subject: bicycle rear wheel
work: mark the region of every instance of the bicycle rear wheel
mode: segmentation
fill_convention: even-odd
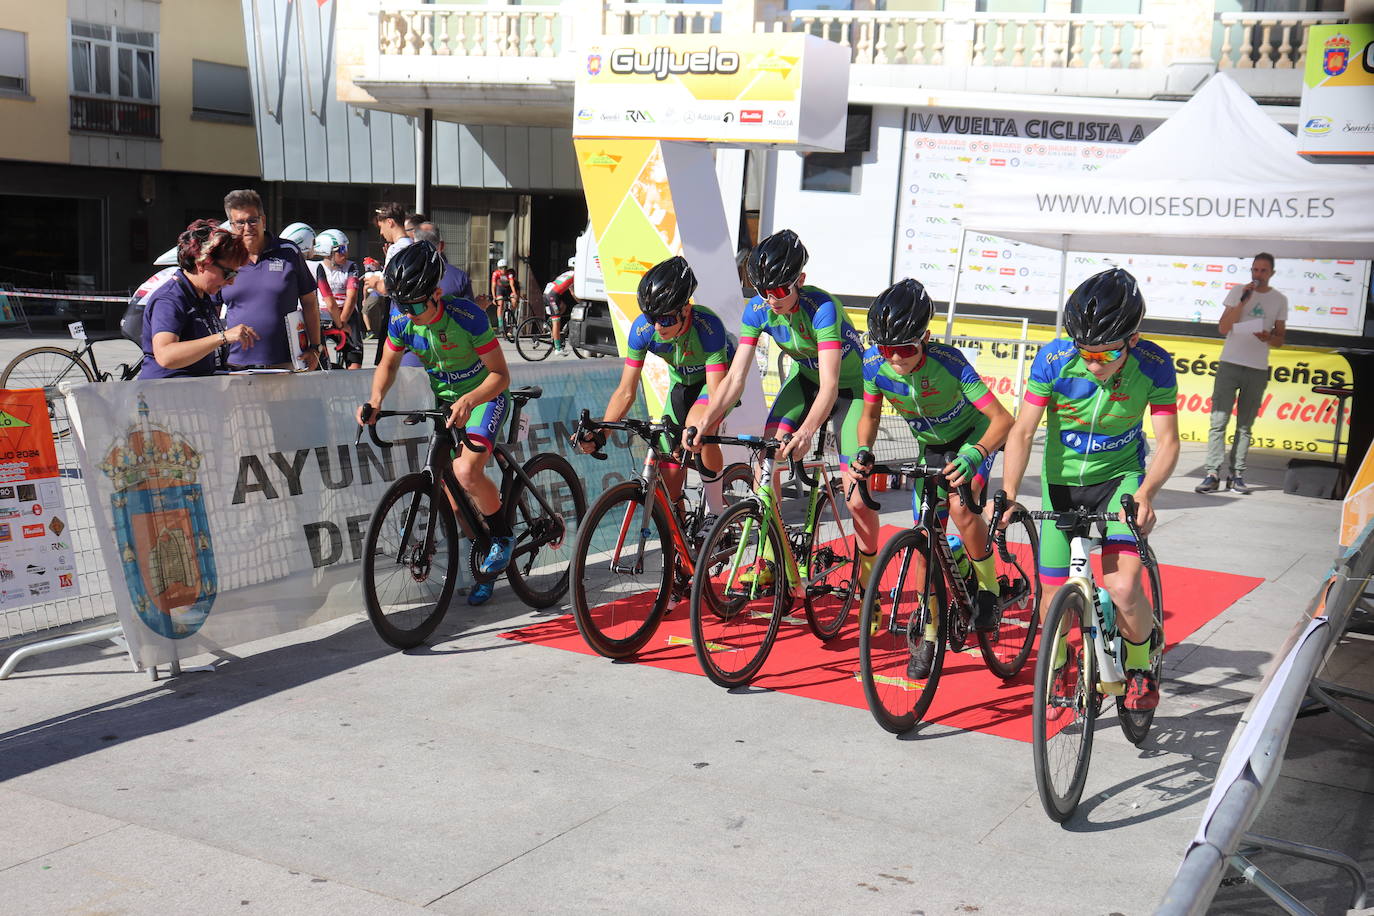
[[[693,647],[705,674],[717,685],[730,688],[748,684],[766,661],[788,603],[786,572],[781,562],[784,546],[758,501],[750,499],[726,509],[709,532],[700,552],[692,585],[690,608]]]
[[[501,319],[504,326],[503,335],[508,342],[514,343],[516,340],[518,325],[517,314],[514,309],[504,306],[501,308]]]
[[[806,573],[811,584],[807,587],[804,600],[808,624],[818,638],[826,642],[839,634],[859,593],[857,554],[856,542],[851,532],[846,532],[829,490],[823,490],[819,496]]]
[[[363,566],[363,588],[368,615],[381,638],[395,648],[406,649],[419,645],[433,632],[446,612],[455,586],[459,560],[456,522],[447,499],[434,500],[431,482],[423,474],[409,474],[395,481],[383,496],[371,518],[364,543]],[[426,555],[424,550],[427,531],[435,525],[432,553]]]
[[[1124,696],[1117,696],[1116,701],[1119,725],[1127,738],[1133,745],[1139,745],[1147,736],[1154,717],[1155,710],[1131,710],[1126,707]],[[1145,571],[1145,586],[1146,596],[1152,610],[1155,629],[1163,639],[1162,604],[1162,588],[1157,567],[1147,567]],[[1156,685],[1161,684],[1163,647],[1162,643],[1152,651],[1151,668]]]
[[[505,573],[513,591],[528,605],[535,608],[546,608],[558,603],[567,592],[569,572],[579,525],[586,511],[585,496],[580,480],[567,460],[553,453],[541,453],[531,459],[522,467],[531,485],[517,479],[506,501],[505,511],[515,543],[512,559]],[[546,511],[531,489],[532,484],[552,511]]]
[[[948,613],[939,613],[946,605],[945,579],[933,565],[925,531],[910,528],[889,540],[876,558],[871,583],[867,589],[860,618],[860,677],[869,709],[880,726],[896,735],[907,732],[921,721],[934,698],[943,667]],[[929,626],[935,625],[930,672],[921,678],[911,670],[914,654],[921,648]]]
[[[993,548],[995,568],[999,587],[999,600],[1000,609],[998,627],[990,631],[977,631],[977,639],[985,664],[1000,678],[1008,680],[1018,676],[1030,654],[1038,627],[1041,595],[1041,585],[1038,574],[1038,533],[1027,518],[1019,518],[1000,533]]]
[[[674,551],[669,522],[659,505],[652,506],[648,531],[641,535],[644,493],[640,481],[626,481],[603,494],[589,510],[578,532],[571,569],[571,592],[575,619],[580,633],[591,648],[607,658],[626,658],[638,652],[650,640],[671,599]]]
[[[70,426],[64,400],[57,390],[58,383],[69,380],[95,382],[95,376],[88,364],[69,349],[53,346],[40,346],[24,351],[14,358],[0,374],[0,388],[13,389],[44,388],[54,438],[60,438],[69,434]]]
[[[519,325],[515,343],[517,351],[524,360],[531,361],[542,361],[550,355],[553,349],[553,343],[548,323],[544,318],[535,316],[527,319]]]
[[[1033,704],[1032,740],[1035,772],[1041,802],[1050,819],[1061,823],[1073,814],[1083,792],[1089,766],[1095,721],[1098,709],[1095,664],[1092,641],[1083,626],[1091,605],[1080,587],[1070,584],[1059,590],[1047,611],[1037,660]],[[1064,657],[1062,665],[1055,665],[1061,627],[1063,631]]]

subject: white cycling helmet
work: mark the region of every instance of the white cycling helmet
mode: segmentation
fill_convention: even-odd
[[[497,261],[497,268],[506,268],[508,265],[507,259],[502,258]]]
[[[345,233],[338,229],[327,229],[315,236],[314,251],[315,255],[322,258],[330,257],[336,251],[348,252],[349,242]]]
[[[178,247],[174,246],[162,254],[153,262],[154,265],[163,267],[168,266],[174,266],[178,264]]]
[[[296,222],[287,226],[280,234],[281,238],[294,244],[303,254],[311,251],[315,243],[316,237],[314,230],[307,224],[300,222]]]

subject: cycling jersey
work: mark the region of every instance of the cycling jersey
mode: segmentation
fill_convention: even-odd
[[[908,424],[913,434],[922,445],[951,442],[978,425],[985,430],[988,422],[981,409],[996,400],[975,370],[959,350],[945,344],[929,342],[925,345],[921,363],[908,375],[900,375],[880,353],[876,347],[871,347],[864,353],[864,401],[871,403],[885,399]]]
[[[555,294],[561,294],[570,290],[574,282],[575,274],[574,269],[569,269],[561,274],[551,282],[552,292]]]
[[[514,270],[509,268],[499,269],[492,272],[491,283],[494,295],[500,297],[509,297],[514,292],[518,292],[519,287]]]
[[[477,388],[490,373],[480,357],[497,348],[498,344],[485,312],[469,300],[445,297],[442,301],[442,310],[432,323],[422,324],[393,306],[388,329],[387,347],[395,351],[411,351],[417,356],[429,376],[431,387],[437,399],[450,402]]]
[[[653,352],[668,363],[672,384],[699,384],[704,381],[706,372],[722,372],[727,369],[734,355],[734,350],[721,320],[714,312],[700,305],[693,305],[691,327],[676,338],[665,340],[659,334],[655,325],[643,314],[636,317],[628,334],[626,365],[636,368],[643,367],[646,352]]]
[[[336,266],[330,258],[319,263],[316,269],[316,278],[320,293],[320,309],[323,314],[328,314],[329,298],[340,308],[346,303],[348,291],[358,288],[361,283],[361,275],[356,262],[347,261],[341,266]]]
[[[1030,404],[1048,408],[1047,433],[1042,475],[1046,484],[1091,485],[1144,471],[1147,453],[1142,420],[1147,408],[1152,415],[1176,413],[1177,383],[1172,357],[1160,345],[1141,339],[1130,349],[1123,365],[1107,382],[1099,382],[1089,371],[1071,340],[1058,339],[1044,346],[1033,361],[1025,399]]]
[[[839,387],[853,392],[856,398],[863,385],[863,350],[858,333],[845,316],[840,302],[820,288],[807,286],[801,288],[798,295],[798,306],[791,314],[781,315],[770,308],[763,297],[757,295],[746,304],[743,314],[740,337],[741,345],[756,345],[761,335],[767,333],[794,362],[794,374],[799,372],[813,381],[819,381],[819,354],[821,350],[840,349],[842,353]]]

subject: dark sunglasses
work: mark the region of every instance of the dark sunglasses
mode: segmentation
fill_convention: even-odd
[[[238,269],[227,268],[215,261],[215,266],[220,269],[224,277],[225,282],[227,283],[233,280],[238,275],[239,271]]]
[[[653,317],[654,324],[658,327],[671,327],[679,323],[682,319],[683,315],[682,310],[671,314]]]
[[[877,348],[880,355],[885,359],[890,359],[899,358],[903,359],[915,357],[920,351],[921,344],[902,344],[900,345],[878,345]]]

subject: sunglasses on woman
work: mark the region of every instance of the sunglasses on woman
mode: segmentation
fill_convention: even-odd
[[[216,262],[215,266],[221,270],[226,283],[233,281],[239,272],[239,270],[224,267]]]
[[[1100,364],[1108,364],[1116,361],[1127,351],[1124,346],[1116,349],[1100,350],[1076,348],[1081,359],[1087,362],[1096,362]]]
[[[902,344],[900,345],[878,345],[877,348],[881,357],[885,359],[906,359],[916,357],[920,351],[920,344]]]
[[[657,327],[665,328],[677,325],[682,319],[682,312],[678,311],[667,315],[656,316],[653,321]]]
[[[765,297],[777,300],[785,299],[792,291],[792,285],[785,285],[766,288],[760,291]]]

